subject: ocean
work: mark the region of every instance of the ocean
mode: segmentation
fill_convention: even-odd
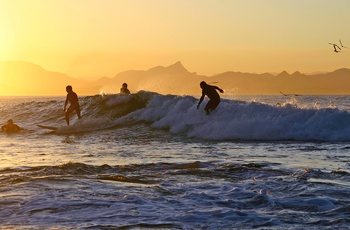
[[[0,133],[0,229],[348,229],[350,224],[350,96],[239,96],[222,94],[223,98],[217,109],[207,116],[203,110],[207,100],[206,98],[197,111],[198,96],[161,95],[153,92],[140,91],[131,95],[107,95],[79,96],[83,119],[78,119],[74,112],[71,118],[71,126],[66,126],[63,109],[65,97],[0,97],[0,114],[3,125],[9,118],[24,129],[19,133],[12,134]],[[39,128],[39,124],[57,127],[56,131]]]

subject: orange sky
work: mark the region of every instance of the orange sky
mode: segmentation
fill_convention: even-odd
[[[217,1],[205,0],[87,0],[0,0],[0,61],[16,60],[33,62],[49,70],[65,73],[73,77],[95,77],[106,76],[111,77],[124,70],[136,69],[145,70],[158,65],[167,66],[180,60],[189,71],[210,76],[230,70],[245,72],[279,72],[285,70],[291,73],[297,70],[306,73],[318,71],[332,71],[339,68],[350,68],[350,49],[335,54],[329,42],[338,42],[341,38],[345,46],[350,46],[350,31],[347,24],[350,20],[350,0],[295,0],[291,1],[269,0],[221,0]]]

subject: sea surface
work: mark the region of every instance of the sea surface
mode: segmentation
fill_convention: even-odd
[[[0,97],[0,123],[4,125],[9,118],[24,129],[16,134],[0,133],[0,229],[321,229],[349,229],[350,222],[350,96],[243,96],[225,95],[217,109],[207,116],[203,111],[207,98],[197,111],[198,96],[162,95],[152,92],[141,91],[131,95],[96,95],[79,97],[82,111],[82,120],[72,113],[71,126],[66,126],[63,109],[65,97]],[[57,127],[56,131],[39,128],[38,124]]]

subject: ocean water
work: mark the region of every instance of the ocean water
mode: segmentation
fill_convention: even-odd
[[[189,96],[161,95],[151,92],[142,91],[131,95],[108,95],[80,96],[80,101],[83,118],[79,121],[74,113],[71,118],[71,126],[66,126],[63,111],[64,97],[0,97],[0,113],[3,124],[11,118],[24,129],[18,134],[0,133],[0,225],[2,229],[348,229],[350,224],[350,96],[301,96],[297,97],[273,96],[225,96],[216,110],[207,117],[203,110],[207,100],[203,101],[199,111],[196,107],[199,97]],[[38,128],[38,124],[58,127],[56,131]]]

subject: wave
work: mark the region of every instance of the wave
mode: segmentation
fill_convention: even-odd
[[[0,174],[4,176],[0,181],[0,187],[12,184],[44,179],[48,181],[57,180],[65,180],[82,178],[89,179],[126,182],[126,183],[149,184],[158,184],[162,179],[174,176],[195,176],[211,178],[224,178],[230,181],[243,181],[252,179],[261,180],[256,178],[283,177],[287,177],[294,178],[301,181],[307,181],[318,183],[336,184],[340,186],[349,186],[349,173],[339,169],[328,172],[309,168],[305,168],[294,171],[290,169],[276,169],[271,163],[245,163],[193,161],[194,162],[170,163],[159,162],[157,163],[131,164],[123,165],[110,165],[106,164],[100,165],[92,165],[75,162],[70,162],[53,166],[42,166],[10,167],[1,169]]]
[[[0,187],[2,191],[0,223],[7,228],[13,229],[22,228],[39,228],[110,229],[143,227],[150,228],[171,228],[190,229],[194,228],[231,229],[238,226],[244,229],[257,228],[279,229],[284,228],[309,228],[315,226],[322,229],[332,226],[345,229],[348,224],[347,215],[349,208],[349,173],[325,172],[310,168],[294,171],[283,168],[279,170],[269,163],[241,163],[196,161],[180,163],[155,163],[116,165],[94,165],[71,162],[54,166],[18,167],[1,169]]]
[[[153,92],[139,91],[138,93],[129,95],[100,95],[80,97],[83,119],[78,120],[74,113],[71,118],[73,125],[69,126],[65,125],[62,100],[51,100],[43,102],[33,101],[15,105],[10,108],[2,108],[2,113],[15,113],[16,119],[32,125],[41,124],[51,124],[58,127],[57,133],[81,132],[115,128],[143,123],[147,124],[154,128],[167,130],[172,133],[200,139],[222,141],[232,140],[247,141],[282,141],[286,140],[309,141],[350,141],[350,127],[348,123],[350,116],[349,112],[335,108],[301,108],[294,104],[288,103],[284,104],[272,105],[256,102],[249,102],[227,99],[223,99],[216,110],[207,116],[203,110],[207,100],[205,99],[198,111],[197,106],[198,99],[192,96],[161,95]]]

